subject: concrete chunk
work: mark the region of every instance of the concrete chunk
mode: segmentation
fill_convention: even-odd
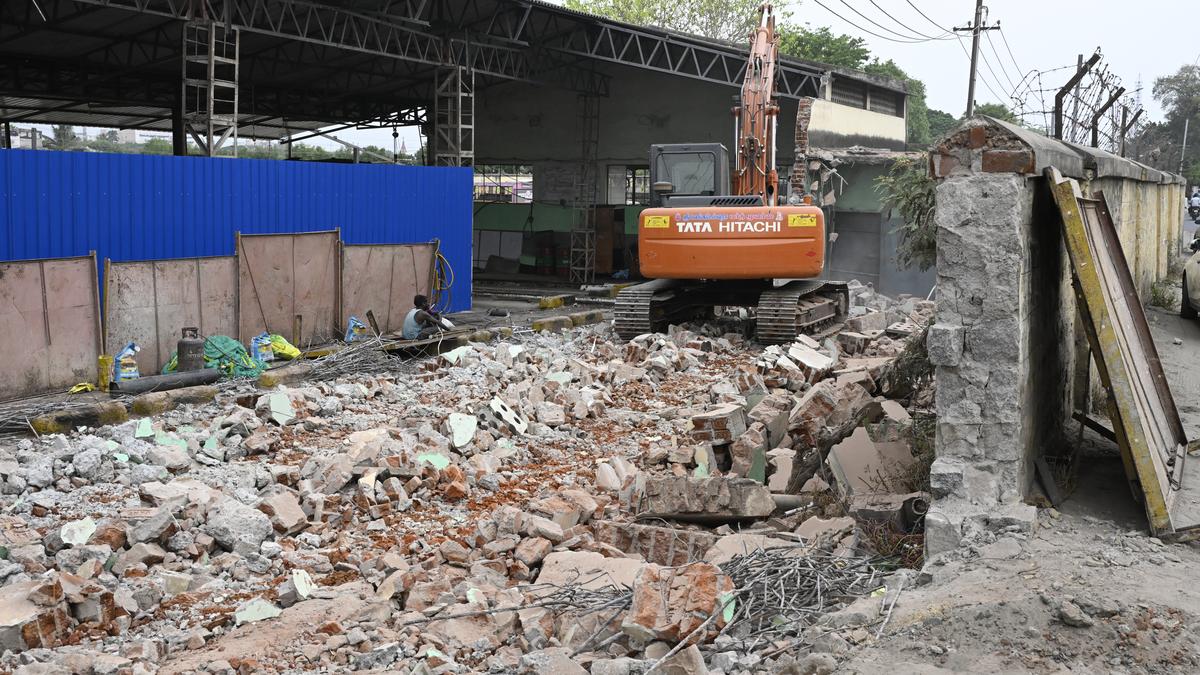
[[[307,525],[307,518],[297,498],[289,492],[278,492],[268,496],[258,505],[258,509],[268,516],[272,525],[276,531],[285,534],[291,534],[304,529]]]
[[[258,553],[261,543],[271,535],[273,528],[270,520],[264,513],[232,499],[227,499],[217,505],[214,513],[210,514],[207,525],[207,532],[224,548],[242,555]]]
[[[692,417],[692,435],[695,440],[702,441],[732,441],[747,430],[747,422],[744,409],[739,405],[731,403],[718,406]]]
[[[459,413],[451,413],[446,422],[447,432],[451,439],[453,445],[456,449],[460,449],[471,443],[475,436],[478,425],[478,420],[475,416]]]
[[[768,488],[761,483],[750,479],[719,476],[699,479],[685,477],[670,476],[648,478],[638,506],[638,512],[649,515],[708,523],[722,523],[746,519],[767,517],[774,511],[775,505]]]
[[[663,640],[674,643],[683,639],[717,611],[719,616],[708,627],[709,634],[714,634],[724,626],[736,606],[732,598],[733,582],[714,565],[707,563],[693,563],[680,568],[663,567],[648,563],[640,569],[633,585],[632,605],[620,624],[622,632],[642,641]]]
[[[70,619],[65,610],[65,605],[61,603],[48,607],[40,606],[29,600],[29,595],[42,583],[37,581],[23,582],[0,587],[0,649],[18,652],[33,648],[52,648],[60,646],[66,638],[70,627]]]

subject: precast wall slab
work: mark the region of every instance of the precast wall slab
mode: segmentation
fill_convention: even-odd
[[[95,381],[97,362],[102,346],[95,256],[74,258],[36,260],[0,263],[0,354],[4,355],[5,364],[0,375],[0,401],[52,391],[63,391],[80,382]]]
[[[343,247],[342,266],[342,325],[346,326],[351,315],[366,323],[366,312],[371,311],[382,333],[400,332],[406,313],[413,307],[412,300],[416,294],[430,296],[432,291],[435,247],[431,244],[409,245],[348,245]]]
[[[295,346],[302,348],[328,343],[343,334],[339,327],[340,240],[338,231],[272,235],[239,235],[238,240],[238,337],[245,343],[263,331],[284,336]]]
[[[184,327],[197,327],[202,336],[215,335],[234,336],[237,330],[238,268],[236,257],[220,257],[128,262],[106,261],[104,279],[104,315],[105,353],[113,354],[131,341],[143,347],[136,357],[141,373],[157,373],[170,360]]]

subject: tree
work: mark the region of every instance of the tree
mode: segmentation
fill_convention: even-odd
[[[71,125],[60,124],[52,126],[52,138],[46,142],[46,147],[50,149],[61,150],[69,150],[78,147],[79,143],[79,138],[75,133]]]
[[[899,211],[903,223],[895,229],[899,236],[897,248],[897,263],[902,270],[915,266],[923,272],[934,266],[937,259],[935,213],[936,205],[935,192],[936,182],[928,173],[925,155],[918,158],[901,158],[896,160],[887,173],[876,179],[876,190],[884,204]]]
[[[1184,65],[1173,75],[1156,78],[1152,90],[1152,95],[1163,107],[1168,121],[1194,118],[1200,108],[1200,66],[1192,65]]]
[[[778,30],[780,35],[779,48],[781,53],[810,61],[857,70],[861,70],[871,56],[864,39],[843,34],[837,36],[827,27],[815,28],[783,25]]]
[[[569,9],[591,13],[632,24],[653,26],[704,37],[734,42],[745,42],[756,24],[761,0],[677,0],[670,2],[663,0],[566,0],[565,6]]]
[[[979,115],[984,115],[1014,124],[1021,125],[1021,121],[1007,106],[997,103],[983,103],[975,105],[974,114]]]
[[[1187,161],[1182,154],[1185,141],[1188,149],[1187,154],[1194,157],[1193,151],[1200,142],[1200,67],[1189,64],[1180,67],[1175,74],[1158,78],[1154,82],[1151,93],[1164,109],[1165,119],[1161,122],[1150,123],[1132,135],[1129,141],[1131,156],[1156,168],[1174,172],[1179,171],[1181,161]],[[1185,171],[1191,181],[1193,170],[1189,165]],[[1187,132],[1186,141],[1183,136],[1186,128]]]
[[[932,109],[928,109],[927,114],[930,137],[931,141],[940,137],[946,134],[958,125],[959,120],[952,115],[943,111]]]
[[[161,155],[169,155],[173,154],[173,146],[171,142],[162,138],[149,138],[142,146],[142,154]]]
[[[113,143],[119,142],[118,132],[111,129],[101,133],[97,136],[97,140]]]

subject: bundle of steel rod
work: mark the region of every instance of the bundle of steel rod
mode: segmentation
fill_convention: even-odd
[[[311,379],[320,380],[332,379],[351,374],[394,371],[402,361],[391,356],[383,350],[384,341],[379,337],[371,337],[359,341],[355,341],[332,353],[314,360]]]
[[[817,550],[810,550],[798,555],[794,546],[759,550],[734,558],[722,567],[734,582],[737,605],[734,615],[722,632],[742,641],[743,648],[748,652],[780,640],[798,637],[821,616],[872,592],[881,587],[884,573],[875,567],[871,558],[848,558]]]
[[[61,393],[47,395],[15,400],[0,404],[0,434],[29,434],[31,430],[30,420],[41,416],[95,405],[96,400],[90,397]],[[126,396],[114,396],[111,400],[126,402],[132,397]]]

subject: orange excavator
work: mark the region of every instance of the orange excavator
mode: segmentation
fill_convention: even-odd
[[[639,218],[639,259],[642,275],[652,280],[622,290],[617,296],[614,314],[616,332],[624,339],[661,329],[670,323],[711,316],[714,307],[746,307],[752,310],[757,340],[766,343],[788,343],[801,333],[819,337],[838,330],[849,306],[846,284],[819,280],[825,268],[825,223],[823,211],[810,203],[812,198],[781,189],[776,167],[776,123],[779,107],[774,97],[778,40],[771,6],[765,3],[760,10],[760,21],[751,38],[750,53],[740,97],[732,111],[736,121],[736,154],[732,178],[727,148],[718,143],[653,145],[650,151],[651,205]]]

